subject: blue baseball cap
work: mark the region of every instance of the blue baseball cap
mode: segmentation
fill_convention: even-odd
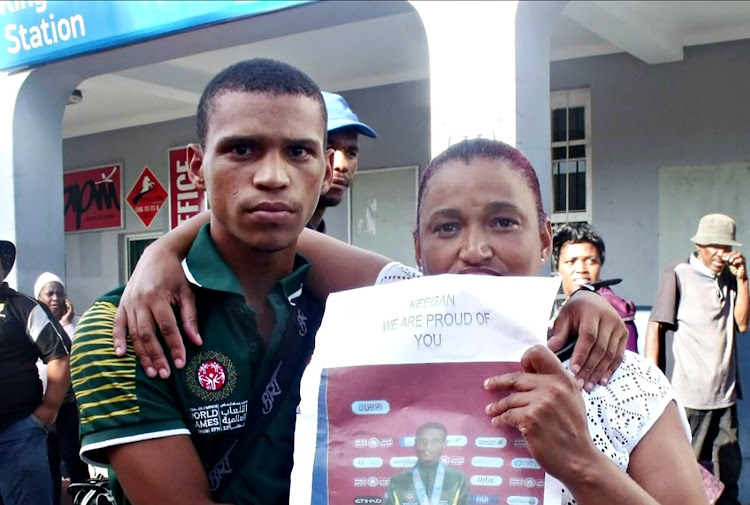
[[[360,134],[373,138],[377,138],[376,132],[369,126],[359,121],[358,117],[352,110],[344,98],[337,94],[326,92],[322,92],[327,110],[328,118],[327,128],[329,132],[341,128],[348,127],[352,127]]]

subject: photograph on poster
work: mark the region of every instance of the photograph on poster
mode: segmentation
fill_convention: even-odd
[[[323,371],[320,388],[318,433],[313,480],[312,503],[378,503],[394,505],[542,504],[544,495],[545,474],[528,452],[524,439],[515,428],[492,426],[483,408],[499,396],[482,389],[482,378],[519,370],[519,363],[434,363],[362,366],[329,368]]]

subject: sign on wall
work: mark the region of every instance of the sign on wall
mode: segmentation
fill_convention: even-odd
[[[170,149],[169,154],[169,189],[170,211],[170,229],[174,228],[182,222],[206,209],[205,192],[195,187],[188,176],[188,167],[187,146]]]
[[[104,49],[108,49],[183,31],[243,17],[250,17],[306,3],[310,0],[284,1],[199,1],[183,2],[161,1],[118,1],[114,2],[94,1],[0,1],[0,24],[3,36],[0,40],[0,70],[21,69]]]
[[[65,232],[76,232],[119,228],[123,228],[122,203],[122,164],[117,164],[110,165],[74,171],[65,172],[63,176],[64,182],[64,214]]]
[[[167,193],[164,187],[150,169],[146,166],[136,181],[133,187],[127,197],[127,201],[141,222],[148,228],[155,217],[167,199]]]

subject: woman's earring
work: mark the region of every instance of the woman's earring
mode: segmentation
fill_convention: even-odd
[[[541,258],[541,263],[544,263],[545,262],[545,258]]]

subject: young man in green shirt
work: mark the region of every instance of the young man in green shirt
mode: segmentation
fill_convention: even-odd
[[[185,366],[165,380],[148,378],[131,347],[125,359],[117,358],[111,344],[112,326],[122,290],[111,291],[94,304],[79,321],[72,362],[72,378],[80,409],[83,458],[93,463],[111,465],[117,481],[115,488],[119,503],[148,504],[198,504],[224,502],[239,505],[269,505],[287,502],[292,461],[294,423],[301,375],[313,348],[313,338],[322,317],[322,306],[302,287],[309,264],[305,258],[295,254],[297,238],[314,211],[321,191],[327,190],[332,177],[326,146],[326,108],[319,88],[308,76],[291,66],[271,60],[258,59],[238,63],[222,71],[205,88],[198,107],[197,128],[199,144],[189,146],[190,177],[194,184],[207,192],[212,210],[211,222],[203,227],[183,264],[196,299],[202,346],[188,345]]]

